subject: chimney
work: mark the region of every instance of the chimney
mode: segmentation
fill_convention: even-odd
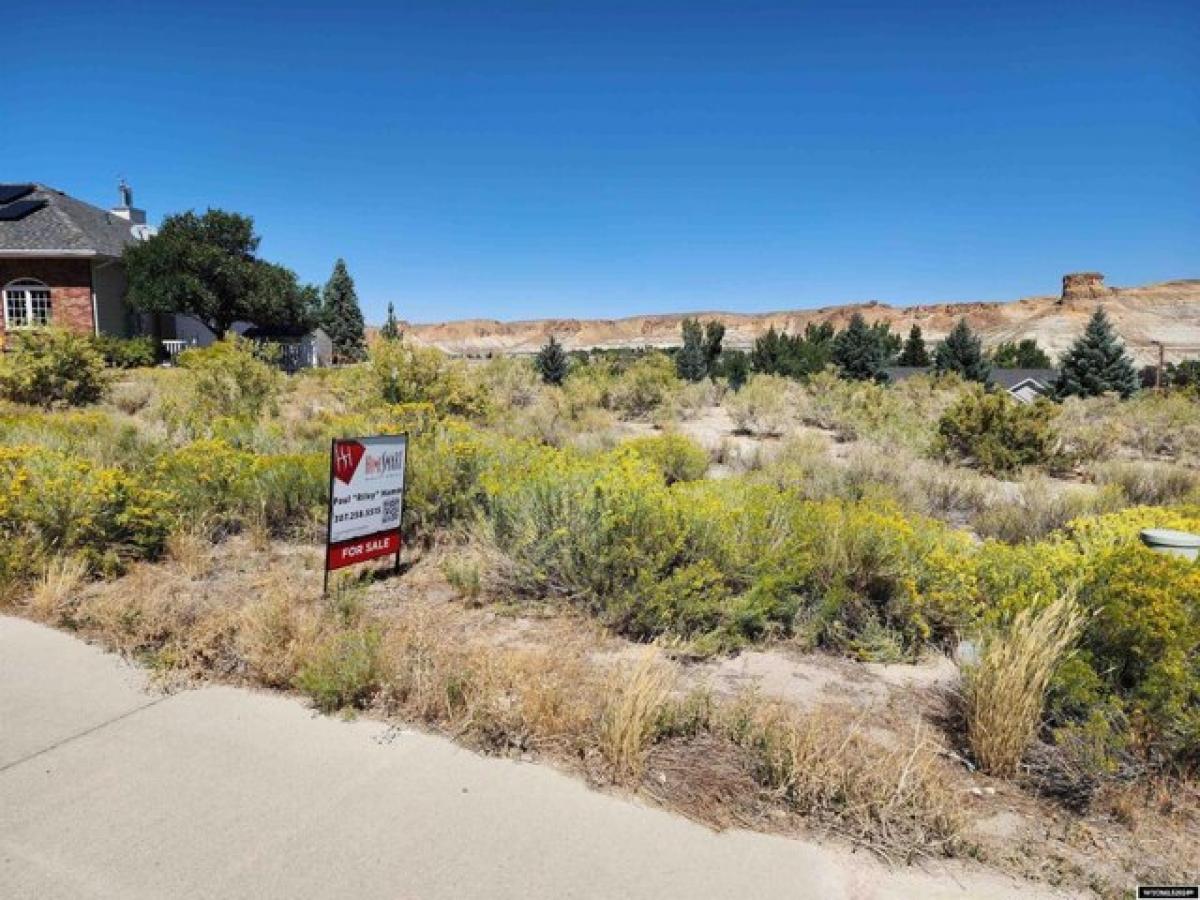
[[[119,183],[119,188],[120,205],[112,209],[111,212],[135,225],[146,225],[146,214],[144,210],[133,207],[133,196],[132,189],[122,177]]]

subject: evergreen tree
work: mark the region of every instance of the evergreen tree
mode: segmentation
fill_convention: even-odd
[[[902,340],[898,335],[891,331],[890,323],[884,322],[876,322],[871,325],[871,331],[876,337],[880,345],[885,365],[889,365],[901,350],[902,346]]]
[[[1091,318],[1084,332],[1063,357],[1056,393],[1059,397],[1071,396],[1092,397],[1113,391],[1125,399],[1138,389],[1138,378],[1132,362],[1102,308],[1098,308]]]
[[[342,258],[336,261],[330,278],[323,290],[322,326],[333,341],[335,358],[341,361],[352,361],[361,359],[365,351],[364,322],[353,281]]]
[[[555,385],[561,385],[568,374],[569,362],[564,350],[552,334],[548,342],[543,346],[535,358],[535,366],[545,383]]]
[[[715,320],[710,320],[705,327],[704,347],[706,364],[706,371],[709,377],[717,376],[718,360],[722,351],[723,338],[726,330],[724,324]]]
[[[776,332],[773,326],[756,340],[749,359],[754,371],[802,379],[822,370],[830,363],[835,332],[832,323],[827,321],[819,324],[807,323],[803,337]]]
[[[701,381],[707,374],[707,362],[705,352],[703,328],[696,319],[684,319],[682,323],[683,346],[675,356],[677,374],[682,379],[693,382]]]
[[[724,351],[720,359],[717,373],[726,378],[728,385],[732,390],[737,391],[748,381],[751,369],[750,358],[744,351],[738,350]]]
[[[390,301],[387,308],[387,316],[385,322],[380,331],[380,335],[381,339],[391,341],[399,340],[402,336],[395,313],[393,304]]]
[[[914,324],[911,329],[897,362],[898,366],[911,367],[927,367],[932,364],[924,341],[921,329],[918,325]]]
[[[861,314],[855,313],[846,329],[837,335],[833,343],[832,359],[844,377],[859,380],[883,380],[886,376],[883,370],[886,362],[886,351],[881,331],[867,325]]]
[[[1015,342],[1003,342],[996,347],[991,354],[991,360],[993,365],[999,368],[1050,368],[1052,363],[1049,357],[1038,345],[1036,339],[1031,338]]]
[[[751,352],[750,363],[755,372],[771,374],[778,374],[781,355],[780,346],[780,336],[772,325],[766,333],[761,335],[756,339]]]
[[[972,332],[964,317],[954,328],[947,337],[935,350],[934,361],[936,371],[940,374],[955,372],[965,379],[986,384],[990,379],[990,367],[984,356],[980,339]]]

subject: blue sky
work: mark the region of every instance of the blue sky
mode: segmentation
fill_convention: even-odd
[[[442,2],[57,2],[10,0],[4,6],[6,57],[0,99],[0,180],[42,180],[95,203],[110,204],[122,173],[156,222],[167,212],[218,205],[254,216],[265,256],[323,283],[336,256],[347,258],[369,321],[381,321],[388,300],[409,320],[599,316],[702,309],[765,310],[875,299],[896,302],[1005,298],[1056,291],[1062,272],[1096,268],[1118,285],[1200,274],[1200,4],[1185,2],[708,3]]]

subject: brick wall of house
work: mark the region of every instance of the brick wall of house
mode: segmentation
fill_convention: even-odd
[[[51,290],[51,320],[53,325],[82,334],[94,333],[91,265],[88,259],[46,259],[0,258],[0,290],[11,281],[27,278],[38,280],[46,284]],[[0,310],[0,339],[4,337],[5,327],[3,310]]]

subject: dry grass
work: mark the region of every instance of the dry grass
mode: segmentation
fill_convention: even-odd
[[[86,579],[88,572],[86,561],[77,557],[58,557],[51,560],[42,575],[33,588],[29,601],[31,609],[37,617],[54,621],[62,621],[68,616],[68,610],[75,600]]]
[[[600,749],[613,768],[618,779],[632,781],[639,779],[644,771],[646,753],[656,734],[657,726],[676,683],[675,674],[651,652],[647,652],[632,672],[614,672],[608,689],[598,735]]]
[[[351,583],[334,591],[329,601],[319,600],[317,573],[297,569],[295,557],[284,554],[246,572],[247,539],[239,538],[229,554],[217,554],[205,580],[193,580],[182,561],[136,565],[121,579],[67,589],[76,570],[55,571],[44,596],[75,597],[71,602],[42,600],[30,612],[57,624],[69,614],[72,626],[143,662],[170,679],[199,677],[279,688],[300,687],[322,710],[369,706],[386,715],[423,724],[489,753],[546,756],[587,775],[592,782],[625,785],[717,828],[735,824],[777,830],[797,816],[897,860],[924,853],[952,852],[956,824],[938,779],[926,777],[935,757],[923,737],[892,750],[866,739],[857,723],[845,724],[825,716],[802,717],[754,699],[720,703],[704,692],[678,693],[683,670],[650,647],[634,665],[598,652],[596,632],[579,628],[532,644],[517,635],[512,644],[464,631],[453,618],[467,610],[415,603]],[[422,577],[438,576],[436,563]]]
[[[961,839],[962,819],[960,808],[938,755],[940,747],[920,724],[886,743],[870,736],[864,721],[824,710],[800,717],[784,706],[752,701],[726,725],[735,743],[752,751],[756,781],[804,818],[868,848],[891,861],[910,861],[919,856],[954,855],[965,849]]]
[[[990,774],[1005,777],[1014,775],[1041,722],[1046,692],[1054,669],[1084,628],[1085,615],[1073,595],[1064,593],[1042,608],[1030,607],[1019,612],[1006,629],[985,640],[978,663],[967,670],[965,681],[965,701],[967,737],[971,750],[982,769]]]
[[[1102,486],[1112,485],[1118,488],[1129,502],[1136,505],[1164,505],[1181,501],[1200,487],[1200,476],[1195,472],[1173,463],[1141,461],[1110,461],[1093,465],[1089,471],[1095,482]]]
[[[211,559],[212,544],[207,530],[202,527],[194,527],[174,532],[167,538],[166,547],[167,557],[178,565],[181,571],[191,580],[201,580],[208,572]]]

